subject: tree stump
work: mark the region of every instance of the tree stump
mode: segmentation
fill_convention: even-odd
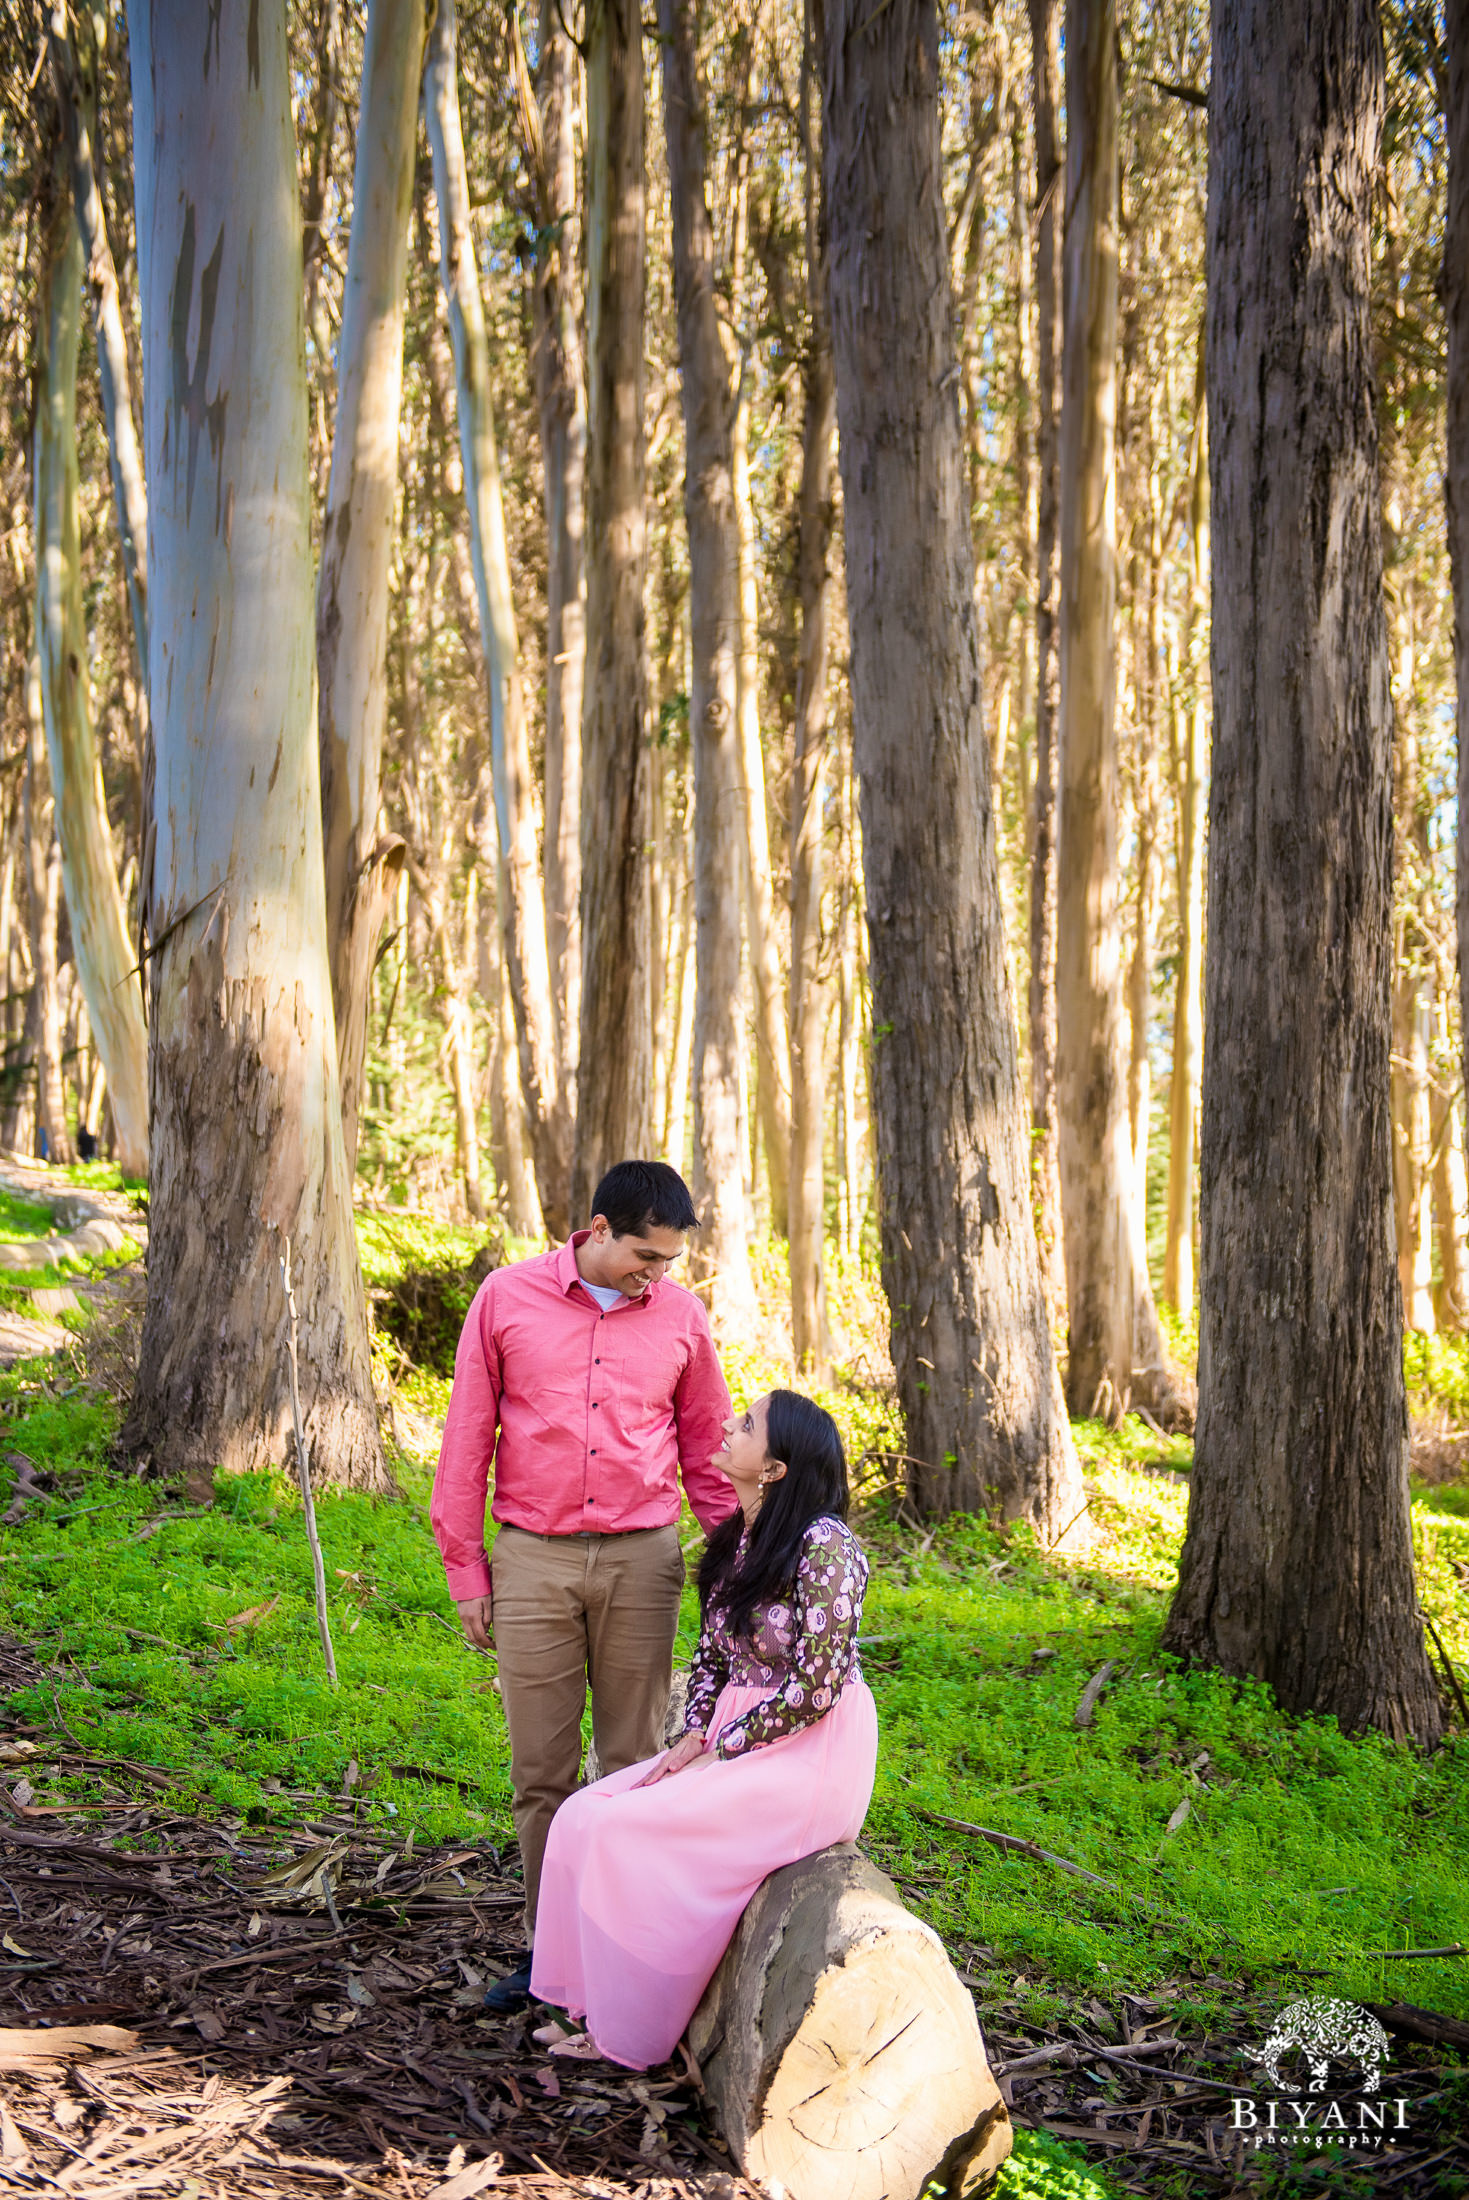
[[[927,2189],[958,2199],[987,2193],[1014,2143],[1009,2116],[987,2062],[974,2007],[933,1931],[904,1908],[891,1882],[849,1845],[838,1845],[774,1873],[759,1888],[690,2025],[689,2042],[724,2137],[747,2176],[788,2200],[917,2200]]]

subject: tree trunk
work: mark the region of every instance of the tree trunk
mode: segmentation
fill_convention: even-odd
[[[1116,399],[1118,176],[1115,0],[1069,0],[1066,54],[1065,296],[1060,454],[1060,790],[1057,994],[1061,1181],[1068,1318],[1067,1396],[1072,1413],[1119,1420],[1133,1397],[1173,1416],[1184,1410],[1167,1358],[1148,1281],[1129,1115],[1122,979],[1116,681],[1115,403]]]
[[[821,923],[825,810],[829,564],[833,520],[832,445],[836,409],[827,303],[827,235],[814,104],[821,0],[807,0],[800,92],[805,191],[808,327],[802,362],[803,412],[797,543],[797,588],[800,622],[790,814],[791,944],[790,1022],[791,1130],[788,1215],[793,1360],[798,1374],[821,1384],[827,1380],[830,1354],[825,1287],[825,1070],[826,990],[821,977]]]
[[[43,246],[38,301],[38,358],[35,445],[35,532],[37,575],[37,626],[43,706],[66,899],[77,967],[111,1091],[120,1165],[127,1176],[143,1177],[148,1171],[147,1043],[142,998],[119,885],[91,714],[88,646],[80,560],[79,489],[75,405],[83,262],[68,176],[60,175]]]
[[[150,689],[155,703],[158,839],[152,886],[151,1199],[148,1289],[137,1383],[122,1438],[126,1450],[207,1485],[216,1469],[263,1469],[284,1457],[291,1425],[280,1256],[291,1241],[310,1470],[319,1481],[390,1491],[376,1426],[365,1311],[343,1144],[327,947],[316,726],[300,215],[295,183],[284,0],[225,10],[202,42],[190,0],[138,0],[129,15],[146,385],[144,438],[149,486]]]
[[[1063,182],[1057,136],[1060,60],[1058,0],[1030,0],[1036,163],[1036,381],[1035,776],[1031,824],[1029,1024],[1031,1079],[1031,1193],[1043,1290],[1053,1334],[1064,1334],[1066,1305],[1059,1156],[1056,977],[1059,882],[1057,863],[1060,709],[1058,634],[1059,360],[1061,309],[1060,201]]]
[[[1164,1641],[1175,1652],[1267,1681],[1285,1707],[1432,1743],[1442,1717],[1417,1615],[1410,1534],[1400,1305],[1394,1261],[1389,1098],[1391,951],[1391,708],[1383,592],[1370,312],[1371,211],[1384,105],[1382,38],[1374,0],[1312,0],[1296,11],[1247,0],[1215,18],[1210,104],[1208,406],[1211,444],[1213,736],[1202,1148],[1201,1391],[1187,1537]]]
[[[553,0],[542,0],[538,73],[537,258],[531,285],[536,393],[540,428],[547,542],[546,705],[544,772],[544,867],[549,966],[561,1088],[574,1116],[581,984],[580,883],[581,752],[586,650],[586,572],[585,505],[587,446],[586,386],[576,290],[575,226],[577,209],[575,148],[576,54]]]
[[[38,651],[33,649],[27,674],[28,735],[24,805],[26,875],[37,1026],[36,1079],[36,1145],[53,1164],[70,1165],[76,1157],[66,1120],[57,962],[57,935],[61,885],[60,864],[46,746]]]
[[[1433,1195],[1434,1225],[1440,1272],[1435,1294],[1436,1328],[1458,1334],[1465,1328],[1466,1310],[1463,1239],[1466,1208],[1464,1162],[1455,1119],[1459,1103],[1435,1091],[1433,1114]]]
[[[588,458],[587,475],[587,675],[583,719],[583,785],[596,793],[582,804],[582,999],[572,1213],[584,1221],[598,1177],[613,1161],[652,1149],[651,1004],[647,980],[649,912],[646,856],[649,780],[644,594],[646,550],[643,332],[645,284],[644,90],[641,17],[636,0],[590,0],[586,13]]]
[[[133,412],[131,380],[117,278],[108,238],[94,150],[97,132],[97,52],[93,42],[93,19],[80,10],[72,22],[59,7],[52,12],[49,29],[52,69],[70,160],[73,199],[92,303],[100,388],[102,396],[123,571],[139,667],[145,679],[148,659],[146,585],[147,502],[142,460]]]
[[[326,403],[334,373],[330,325],[321,278],[327,262],[325,222],[334,155],[341,60],[341,0],[319,0],[316,30],[316,74],[314,121],[303,192],[303,261],[306,328],[312,344],[318,380],[317,446],[321,465],[326,463]]]
[[[1170,1091],[1170,1136],[1163,1296],[1185,1322],[1194,1312],[1194,1266],[1195,1154],[1203,1048],[1202,967],[1204,908],[1204,814],[1208,701],[1207,674],[1195,643],[1206,591],[1209,548],[1207,422],[1202,335],[1195,389],[1195,422],[1189,485],[1190,558],[1185,633],[1185,676],[1194,691],[1178,708],[1181,732],[1177,791],[1179,947],[1176,972]]]
[[[690,723],[694,780],[694,870],[696,985],[692,1075],[694,1106],[694,1198],[702,1219],[698,1266],[711,1285],[711,1309],[725,1327],[754,1315],[739,1108],[740,865],[737,665],[739,550],[732,481],[730,377],[717,319],[713,238],[708,205],[707,107],[698,73],[696,0],[658,0],[685,452],[685,510],[689,542],[691,655]]]
[[[351,224],[338,361],[338,396],[316,598],[319,734],[328,933],[347,1167],[355,1174],[372,974],[383,924],[396,892],[406,850],[397,834],[380,835],[381,761],[387,710],[387,645],[390,569],[394,543],[408,233],[425,31],[425,0],[371,0],[365,33]]]
[[[1445,0],[1448,89],[1445,118],[1448,153],[1447,203],[1441,285],[1447,341],[1446,384],[1446,512],[1453,595],[1457,778],[1459,787],[1469,786],[1469,0]],[[1456,931],[1460,1021],[1460,1068],[1469,1094],[1469,830],[1456,833]],[[1461,1109],[1467,1171],[1469,1167],[1469,1106]]]
[[[759,1887],[691,2022],[688,2038],[710,2104],[739,2167],[756,2184],[805,2200],[917,2200],[920,2193],[984,2193],[1014,2145],[1010,2119],[988,2066],[971,1996],[958,1979],[935,1932],[904,1908],[892,1883],[851,1846],[837,1845],[773,1873]]]
[[[844,742],[838,795],[843,871],[841,890],[839,983],[840,987],[838,1047],[840,1090],[840,1182],[841,1234],[843,1251],[850,1260],[860,1258],[864,1208],[862,1193],[862,1141],[859,1134],[859,1088],[862,1082],[862,1032],[859,933],[860,854],[851,745]]]
[[[1047,1544],[1070,1528],[1085,1506],[1040,1286],[1030,1205],[1028,1144],[1007,967],[982,707],[973,559],[959,422],[939,150],[937,18],[933,0],[896,0],[876,18],[864,0],[838,0],[828,7],[823,72],[832,326],[843,490],[855,756],[860,782],[872,985],[883,1276],[916,1502],[933,1514],[985,1506],[1001,1519],[1029,1519]]]
[[[752,981],[756,1048],[756,1109],[765,1155],[772,1233],[784,1237],[788,1230],[788,1172],[791,1131],[790,1067],[771,867],[764,759],[760,726],[756,531],[749,468],[750,405],[747,373],[741,360],[731,439],[732,481],[738,538],[737,661],[738,712],[737,767],[743,811],[743,885],[749,974]],[[746,40],[746,60],[738,75],[740,108],[734,170],[730,286],[736,323],[741,319],[749,220],[749,113],[754,101],[753,40]]]
[[[541,1202],[551,1232],[563,1236],[570,1228],[571,1120],[567,1095],[560,1089],[533,782],[492,409],[489,353],[471,225],[469,192],[459,113],[454,0],[440,0],[430,36],[424,83],[439,218],[441,273],[453,339],[460,443],[481,628],[489,676],[492,778],[498,839],[498,894],[525,1096]]]

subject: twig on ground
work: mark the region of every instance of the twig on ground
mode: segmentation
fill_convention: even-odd
[[[1099,1698],[1108,1685],[1117,1669],[1114,1661],[1108,1660],[1089,1680],[1084,1689],[1073,1718],[1073,1727],[1080,1730],[1090,1727]]]

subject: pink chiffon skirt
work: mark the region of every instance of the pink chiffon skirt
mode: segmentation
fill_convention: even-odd
[[[567,1798],[552,1822],[539,1893],[532,1967],[534,1997],[583,2018],[596,2047],[609,2059],[642,2070],[670,2057],[758,1885],[770,1872],[835,1843],[854,1840],[864,1821],[874,1781],[877,1739],[876,1707],[865,1683],[852,1680],[829,1713],[795,1733],[728,1762],[709,1756],[649,1788],[636,1786],[655,1759],[611,1775]],[[761,1688],[725,1688],[708,1730],[713,1735],[769,1692]]]

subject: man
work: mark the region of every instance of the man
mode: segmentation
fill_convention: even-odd
[[[662,1740],[684,1566],[677,1533],[680,1473],[693,1510],[707,1532],[735,1508],[734,1491],[712,1462],[731,1408],[704,1309],[695,1295],[666,1278],[698,1221],[684,1180],[665,1164],[630,1160],[615,1164],[596,1187],[591,1224],[561,1248],[492,1272],[471,1303],[460,1340],[430,1514],[465,1636],[477,1648],[495,1647],[510,1741],[514,1815],[523,1864],[528,1939],[532,1936],[542,1858],[552,1816],[577,1783],[587,1683],[590,1679],[594,1740],[605,1773],[655,1754]],[[529,1959],[485,1996],[490,2010],[507,2014],[529,2002]],[[497,1533],[491,1566],[485,1555],[485,1503],[492,1455]]]

